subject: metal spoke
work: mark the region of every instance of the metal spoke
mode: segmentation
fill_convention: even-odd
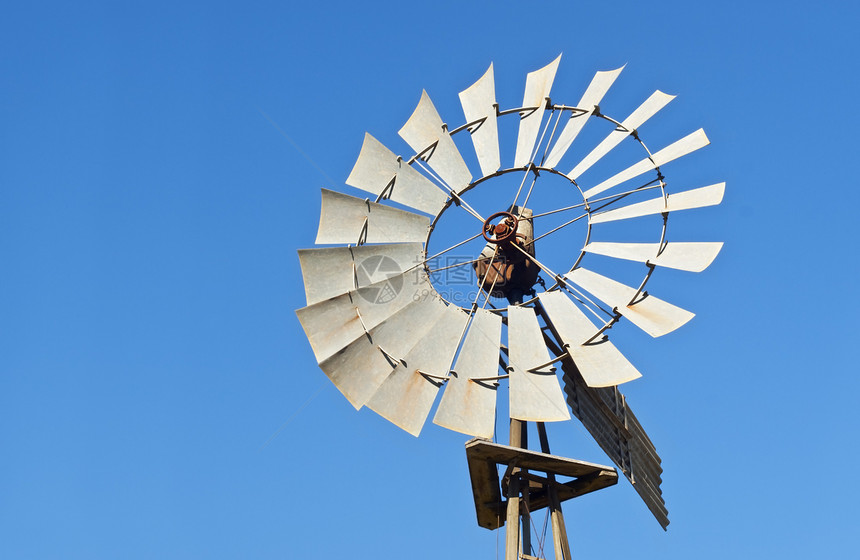
[[[448,375],[450,376],[458,352],[462,344],[469,327],[477,309],[477,303],[481,293],[480,287],[468,312],[468,317],[464,325],[448,366]],[[494,260],[499,247],[496,245],[492,259]]]
[[[518,189],[511,207],[516,206],[516,204],[519,196],[521,192],[524,185],[532,164],[531,164],[526,167],[521,184]]]
[[[590,203],[592,204],[608,200],[609,202],[591,210],[591,212],[595,212],[617,202],[626,197],[636,193],[663,187],[664,186],[661,179],[657,178],[635,189],[618,194],[592,200]],[[652,184],[656,182],[659,184]]]
[[[482,309],[486,308],[486,304],[490,304],[490,298],[494,289],[499,276],[498,272],[493,265],[496,263],[495,259],[498,252],[498,245],[496,245],[494,251],[490,264],[491,269],[495,271],[494,279],[492,283],[489,291],[484,295],[485,299],[484,306],[483,304]],[[484,293],[480,283],[479,285],[479,293]]]
[[[550,109],[550,114],[546,122],[543,127],[540,138],[535,146],[534,150],[532,154],[531,161],[533,162],[543,142],[544,137],[551,121],[552,120],[552,116],[555,111],[554,109]],[[542,162],[545,158],[549,143],[544,149],[544,153],[541,159]],[[554,133],[555,128],[554,126],[553,131]]]
[[[446,191],[452,198],[457,206],[461,206],[470,214],[483,223],[484,221],[480,214],[476,211],[458,194],[446,183],[443,180],[424,164],[420,158],[414,157],[410,162],[414,161],[416,163]]]
[[[432,274],[433,273],[470,264],[474,263],[485,258],[486,257],[479,257],[471,260],[453,264],[447,266],[434,269],[430,269],[428,272]]]
[[[483,235],[479,233],[446,249],[437,253],[431,257],[425,260],[430,260],[439,256],[449,251],[459,247]]]
[[[536,184],[538,178],[538,174],[536,172],[533,180],[522,205],[524,208],[527,207],[529,199],[531,195]]]
[[[618,201],[625,197],[635,193],[660,188],[661,184],[652,184],[661,180],[659,178],[651,181],[641,186],[626,192],[600,198],[590,200],[588,204],[592,204],[610,200],[610,204]],[[533,215],[532,219],[546,216],[561,212],[586,206],[586,202],[581,203]],[[590,211],[594,212],[596,209]],[[604,205],[599,208],[605,207]]]
[[[552,144],[559,123],[561,118],[565,111],[563,110],[559,110],[556,120],[549,138],[545,147],[544,152],[541,159],[541,167],[546,160],[549,150],[549,148]],[[548,122],[552,119],[552,113],[554,113],[557,107],[553,106]]]
[[[598,313],[593,310],[586,302],[591,306],[601,311],[609,317],[614,320],[620,317],[621,315],[605,308],[600,304],[594,301],[577,288],[569,284],[564,284],[564,288],[591,313],[597,320],[601,321],[603,320]],[[612,325],[608,322],[600,332]]]
[[[533,215],[531,218],[533,219],[538,217],[542,217],[553,214],[577,208],[584,207],[586,203],[583,202],[578,204],[549,211]]]
[[[514,247],[524,255],[545,272],[558,282],[567,285],[563,278],[555,273],[547,267],[541,263],[533,256],[529,254],[526,250],[521,247],[516,243],[511,243],[510,246]]]
[[[611,317],[615,317],[615,314],[605,309],[600,305],[595,303],[576,288],[568,283],[563,276],[557,274],[539,261],[516,243],[512,243],[511,246],[515,248],[529,259],[542,270],[549,275],[556,281],[556,285],[563,287],[570,292],[577,296],[577,299],[582,298]]]
[[[540,138],[531,155],[530,162],[526,169],[526,174],[534,165],[534,160],[541,145],[547,129],[552,118],[552,110],[550,116],[544,126]],[[522,206],[525,207],[527,204],[538,177],[537,171],[534,176],[534,177]],[[512,206],[516,206],[519,195],[525,182],[525,177],[516,195]],[[542,160],[542,162],[546,155],[546,148]]]
[[[533,244],[540,239],[544,238],[550,234],[555,232],[584,218],[589,216],[589,213],[585,213],[545,233],[538,237],[534,238],[531,242],[527,243],[527,245]]]
[[[486,220],[476,211],[459,195],[451,190],[450,194],[455,201],[455,205],[460,206],[469,213],[483,223]]]
[[[411,270],[417,267],[425,264],[429,261],[434,259],[444,254],[469,242],[474,240],[482,235],[482,233],[479,233],[467,239],[445,249],[437,253],[430,257],[424,259],[409,269]]]

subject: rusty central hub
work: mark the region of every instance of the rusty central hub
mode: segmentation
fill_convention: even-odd
[[[512,213],[503,211],[495,213],[485,220],[482,232],[486,241],[496,244],[505,244],[511,241],[516,237],[518,224],[518,218]]]
[[[487,243],[480,255],[473,264],[480,288],[495,297],[506,297],[511,304],[520,304],[526,294],[534,294],[533,286],[537,281],[539,269],[533,258],[535,254],[533,239],[532,210],[513,206],[510,211],[497,212],[484,221],[482,233]]]

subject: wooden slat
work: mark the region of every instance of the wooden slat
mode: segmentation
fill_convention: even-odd
[[[667,512],[660,488],[661,479],[659,475],[662,471],[657,458],[650,448],[650,442],[638,426],[638,422],[631,422],[632,414],[625,404],[626,428],[623,424],[624,421],[607,406],[598,392],[608,390],[588,388],[580,379],[574,379],[575,373],[564,376],[565,388],[571,409],[602,448],[628,479],[662,527],[665,529],[669,523]]]
[[[560,476],[575,477],[580,477],[604,470],[612,470],[611,467],[539,452],[480,440],[471,440],[466,446],[470,456],[476,460],[483,460],[492,461],[497,464],[510,465],[514,460],[519,468],[555,474]]]
[[[643,446],[642,437],[638,431],[623,430],[610,424],[609,418],[614,416],[607,408],[599,406],[600,396],[588,394],[592,391],[582,383],[570,381],[570,377],[566,378],[575,392],[569,393],[569,402],[576,415],[601,447],[618,466],[629,480],[646,505],[664,529],[669,524],[667,513],[660,488],[660,479],[658,473],[663,471],[649,451]]]
[[[567,402],[572,412],[582,423],[598,444],[628,479],[662,527],[666,529],[669,523],[668,514],[660,487],[662,470],[660,459],[653,444],[628,406],[624,397],[617,388],[591,388],[586,385],[572,360],[566,359],[560,363],[564,374],[563,379]],[[553,339],[546,334],[545,340],[550,351],[559,354],[561,350]]]

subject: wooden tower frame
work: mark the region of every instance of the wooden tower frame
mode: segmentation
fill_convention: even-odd
[[[493,530],[507,524],[506,535],[505,560],[540,560],[531,554],[531,513],[547,507],[550,512],[555,560],[571,560],[571,554],[561,506],[561,502],[616,484],[618,479],[617,471],[611,467],[551,455],[544,423],[537,422],[541,452],[528,450],[527,422],[511,419],[510,445],[497,444],[481,439],[472,439],[465,445],[478,523],[482,527]],[[505,466],[504,474],[500,479],[497,468],[500,464]],[[556,477],[572,477],[569,482],[559,482]]]

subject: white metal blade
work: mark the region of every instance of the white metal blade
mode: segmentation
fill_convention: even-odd
[[[402,272],[421,262],[423,254],[422,244],[418,243],[367,245],[355,247],[334,247],[298,250],[308,306],[313,304],[386,279]]]
[[[591,387],[603,387],[619,385],[642,376],[638,371],[604,335],[586,344],[588,340],[594,336],[598,329],[588,318],[582,310],[560,291],[542,293],[539,298],[554,329],[563,342],[587,385]]]
[[[436,293],[422,269],[415,269],[371,285],[297,310],[296,313],[311,345],[318,362],[324,361],[359,337],[367,335],[365,329],[370,330],[411,302],[426,297],[431,297]]]
[[[640,295],[635,303],[628,305],[636,293],[636,289],[623,284],[583,268],[578,268],[564,276],[570,280],[617,310],[620,314],[653,337],[662,336],[680,327],[694,317],[693,313],[668,303],[650,295]]]
[[[377,243],[422,242],[426,239],[430,219],[421,215],[321,188],[322,200],[320,222],[316,242],[318,244],[357,243]]]
[[[725,188],[725,182],[668,195],[665,200],[662,196],[657,198],[595,214],[590,217],[590,224],[596,224],[669,212],[718,205],[722,200]]]
[[[394,369],[366,404],[370,408],[396,425],[413,435],[418,436],[429,413],[438,392],[444,380],[426,376],[420,372],[440,377],[446,377],[468,315],[456,306],[448,306],[423,339],[415,345]]]
[[[694,132],[653,154],[651,158],[646,158],[583,193],[585,198],[590,198],[628,180],[647,172],[708,145],[709,141],[702,128]]]
[[[615,129],[568,174],[571,179],[576,179],[640,126],[672,100],[675,96],[666,94],[658,90],[653,94],[621,123],[621,127]]]
[[[477,82],[459,94],[467,123],[481,120],[481,122],[469,129],[483,176],[490,175],[500,168],[500,153],[498,137],[496,98],[495,94],[493,65],[491,63],[489,69]]]
[[[570,416],[553,366],[547,366],[535,372],[527,371],[550,361],[549,355],[534,309],[509,305],[508,312],[508,327],[510,412],[511,418],[529,421],[555,421],[568,420]]]
[[[721,250],[723,243],[719,242],[667,242],[660,252],[661,243],[628,243],[592,242],[585,246],[584,251],[621,259],[643,262],[674,269],[695,272],[701,272],[711,264]]]
[[[436,424],[455,431],[489,439],[494,432],[497,383],[490,380],[484,381],[472,381],[473,378],[491,378],[499,375],[499,356],[502,320],[499,315],[481,309],[477,309],[465,338],[452,374],[448,382],[433,421]]]
[[[520,122],[514,166],[519,167],[525,166],[530,162],[545,110],[546,100],[550,95],[551,88],[560,60],[561,54],[553,62],[542,68],[527,75],[526,83],[522,107],[526,108],[520,114]]]
[[[434,215],[442,208],[448,199],[448,195],[369,134],[367,132],[358,158],[345,184],[373,193],[378,197],[384,193],[384,197],[429,214]]]
[[[397,360],[405,356],[427,334],[434,323],[440,316],[447,306],[437,297],[428,297],[409,304],[371,330],[368,336],[360,336],[348,345],[321,363],[320,367],[338,389],[356,409],[364,405],[378,389],[398,363]]]
[[[607,92],[624,67],[615,70],[597,72],[586,90],[577,106],[586,112],[572,112],[563,130],[543,166],[554,168],[567,151]]]
[[[471,182],[471,174],[448,131],[443,126],[443,122],[427,93],[423,91],[418,105],[406,123],[398,133],[426,161],[445,183],[457,192]]]

